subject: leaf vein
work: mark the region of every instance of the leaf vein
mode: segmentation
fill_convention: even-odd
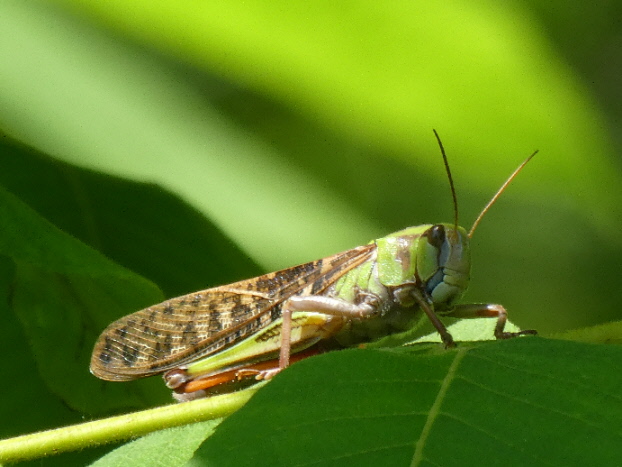
[[[585,390],[591,393],[598,392],[619,401],[622,401],[622,396],[617,394],[611,393],[596,389],[598,385],[593,384],[583,384],[574,379],[561,378],[557,375],[553,375],[544,372],[530,371],[524,368],[511,365],[501,361],[473,353],[469,356],[482,360],[483,360],[514,371],[523,373],[532,376],[536,376],[558,382],[571,385]]]
[[[427,440],[429,436],[434,423],[440,413],[440,408],[452,382],[455,379],[458,368],[461,362],[467,354],[467,350],[463,348],[457,350],[456,355],[448,369],[446,376],[442,380],[437,396],[432,405],[420,436],[415,445],[415,449],[411,463],[412,467],[420,465],[423,459],[423,452]]]
[[[510,443],[508,440],[501,438],[490,432],[482,428],[454,415],[449,413],[443,412],[442,415],[452,419],[470,428],[486,435],[499,444],[503,444],[509,448],[518,451],[522,454],[526,454],[530,456],[534,461],[538,461],[540,463],[544,463],[547,465],[556,466],[561,464],[554,464],[550,462],[535,456],[530,452],[526,452],[522,450],[514,444]]]
[[[519,402],[540,410],[558,414],[577,421],[602,430],[607,431],[608,428],[595,423],[567,412],[556,409],[549,406],[537,404],[535,401],[511,395],[506,392],[502,392],[484,385],[483,384],[469,379],[463,376],[458,376],[458,378],[481,389],[516,402]]]

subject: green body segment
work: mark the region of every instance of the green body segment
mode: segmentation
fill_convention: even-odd
[[[278,353],[281,346],[281,320],[278,320],[254,335],[216,354],[187,365],[187,374],[192,377],[209,375],[278,357]],[[329,321],[326,316],[313,313],[297,313],[294,317],[292,324],[292,353],[298,352],[308,348],[335,331],[329,326]]]
[[[465,229],[447,224],[413,226],[394,233],[375,241],[377,258],[348,273],[337,282],[334,289],[326,292],[329,296],[336,292],[335,296],[353,303],[359,302],[369,295],[377,299],[377,313],[371,318],[349,320],[340,331],[333,336],[338,345],[344,347],[376,340],[391,334],[407,331],[418,323],[422,314],[415,295],[419,295],[436,310],[450,309],[468,288],[470,269],[469,240]]]

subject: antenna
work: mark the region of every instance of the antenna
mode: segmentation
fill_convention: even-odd
[[[483,217],[497,200],[506,188],[524,167],[538,152],[538,149],[520,164],[518,168],[513,172],[479,214],[472,226],[468,234],[468,237],[471,238],[475,230],[481,221]]]
[[[434,128],[433,130],[439,145],[442,155],[445,167],[449,182],[453,200],[454,212],[454,229],[457,230],[458,226],[458,209],[457,198],[454,185],[453,180],[448,162],[444,148],[440,138],[438,134]]]

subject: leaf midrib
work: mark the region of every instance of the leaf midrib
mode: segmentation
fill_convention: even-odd
[[[451,384],[455,378],[457,370],[461,362],[466,355],[468,349],[460,348],[456,351],[456,355],[448,369],[446,376],[443,379],[438,393],[431,407],[420,435],[415,446],[415,449],[411,463],[411,467],[416,467],[420,465],[423,459],[423,452],[426,443],[435,421],[440,413],[440,408],[443,402]]]

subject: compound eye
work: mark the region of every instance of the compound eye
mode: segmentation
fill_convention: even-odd
[[[428,229],[424,234],[427,238],[428,242],[433,246],[439,248],[443,245],[446,237],[445,229],[443,225],[437,224]]]

